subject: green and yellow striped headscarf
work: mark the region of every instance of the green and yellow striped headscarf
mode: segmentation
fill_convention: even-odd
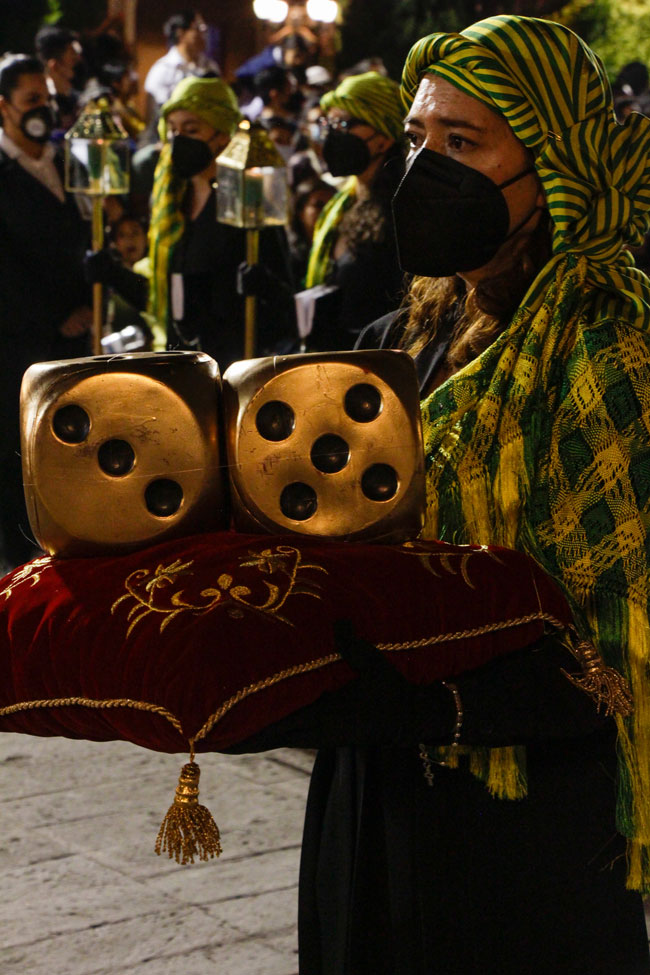
[[[148,311],[162,327],[166,328],[169,308],[168,291],[168,271],[174,247],[183,235],[185,223],[182,205],[189,181],[175,176],[171,167],[171,145],[167,140],[167,118],[171,112],[181,109],[191,112],[220,132],[232,135],[242,117],[233,90],[219,78],[202,78],[188,77],[179,82],[168,101],[162,106],[159,127],[159,134],[164,143],[154,176],[149,242],[151,277]]]
[[[339,108],[354,117],[365,121],[379,132],[396,141],[403,136],[403,121],[405,113],[401,102],[399,85],[389,78],[382,76],[377,72],[371,71],[358,75],[354,75],[345,79],[332,91],[325,94],[320,101],[321,108],[326,111],[332,108]]]
[[[167,118],[171,112],[181,109],[192,112],[219,132],[223,132],[231,136],[242,118],[235,93],[230,86],[219,78],[207,78],[187,77],[179,82],[174,89],[168,101],[162,105],[160,112],[159,133],[161,140],[165,142],[167,135]]]
[[[639,246],[650,225],[650,120],[633,112],[622,126],[616,122],[610,87],[601,61],[576,34],[564,26],[539,19],[504,15],[488,18],[457,34],[433,34],[415,43],[408,55],[402,77],[402,98],[410,107],[423,74],[435,74],[499,112],[535,157],[535,167],[544,190],[553,227],[553,252],[557,255],[572,253],[588,258],[588,280],[611,295],[616,313],[650,331],[650,286],[645,275],[639,274],[625,245]]]
[[[570,600],[583,637],[595,644],[608,664],[625,673],[633,693],[634,714],[617,718],[619,759],[618,828],[628,841],[628,887],[650,893],[650,392],[650,281],[635,265],[626,245],[638,245],[648,228],[650,212],[650,119],[633,114],[620,126],[614,118],[611,93],[601,62],[575,34],[559,24],[514,16],[497,16],[478,23],[457,34],[434,34],[417,42],[407,57],[401,86],[405,103],[410,106],[422,76],[434,73],[501,114],[519,139],[532,151],[552,221],[554,254],[531,285],[512,321],[486,351],[440,386],[422,405],[427,471],[427,536],[462,543],[500,544],[529,552],[561,585]],[[471,766],[496,796],[515,797],[525,793],[525,757],[520,749],[493,749],[471,755]]]
[[[398,84],[374,71],[347,77],[336,89],[325,94],[319,103],[325,112],[332,108],[338,108],[365,122],[387,137],[397,141],[402,138],[404,113]],[[357,201],[357,177],[351,177],[340,191],[327,203],[316,224],[306,277],[307,288],[323,283],[327,278],[330,269],[332,252],[338,233],[339,226],[348,209]]]

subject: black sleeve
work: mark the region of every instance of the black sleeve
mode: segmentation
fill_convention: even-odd
[[[294,297],[295,292],[288,241],[284,228],[268,228],[260,232],[260,244],[259,259],[272,275],[272,287],[259,299],[258,324],[258,355],[285,354],[298,351],[298,336]]]
[[[494,747],[584,736],[613,722],[598,712],[592,699],[568,680],[563,671],[574,673],[579,669],[571,653],[555,640],[549,638],[530,647],[515,652],[453,680],[464,708],[460,744]],[[369,686],[362,676],[340,690],[324,694],[314,703],[297,711],[250,738],[228,749],[232,753],[255,752],[281,747],[323,748],[350,745],[415,745],[423,741],[431,745],[449,745],[456,722],[456,710],[453,695],[441,682],[416,688],[399,699],[384,687]]]

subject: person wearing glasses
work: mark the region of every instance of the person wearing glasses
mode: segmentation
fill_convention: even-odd
[[[311,335],[308,341],[308,349],[321,351],[351,348],[364,325],[398,307],[401,297],[403,276],[398,264],[390,213],[390,201],[404,172],[404,154],[402,132],[403,109],[397,84],[374,71],[346,78],[335,90],[323,96],[320,104],[324,114],[319,121],[323,135],[323,157],[332,177],[350,177],[323,210],[315,229],[305,283],[307,289],[329,286],[330,290],[316,301]]]
[[[169,100],[177,84],[188,76],[221,75],[218,65],[205,54],[207,34],[207,25],[200,13],[194,10],[187,10],[172,16],[165,22],[163,31],[169,46],[167,53],[153,64],[145,79],[144,88],[153,101],[157,110]]]

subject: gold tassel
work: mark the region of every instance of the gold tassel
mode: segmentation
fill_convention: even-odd
[[[218,857],[222,852],[219,830],[209,810],[198,803],[200,767],[192,761],[183,766],[173,802],[162,822],[155,844],[155,852],[160,856],[162,850],[168,852],[169,859],[174,857],[179,864],[193,863],[196,855],[203,862],[214,856]]]
[[[633,703],[628,683],[622,675],[613,668],[606,666],[595,647],[587,641],[583,641],[572,651],[581,664],[583,674],[575,677],[564,670],[561,671],[570,681],[595,699],[598,711],[605,707],[605,716],[618,715],[628,718],[633,712]]]

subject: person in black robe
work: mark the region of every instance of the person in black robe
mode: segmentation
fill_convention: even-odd
[[[29,530],[22,485],[19,426],[19,392],[24,371],[35,362],[80,356],[90,353],[88,333],[92,320],[90,289],[84,280],[83,259],[90,237],[89,223],[82,218],[75,195],[64,192],[64,159],[49,141],[53,123],[44,71],[39,60],[23,55],[9,55],[0,62],[0,114],[3,122],[0,137],[0,339],[2,346],[0,373],[0,526],[2,531],[5,570],[26,561],[38,552]]]
[[[437,682],[424,689],[409,686],[347,626],[337,628],[337,650],[359,671],[359,679],[342,691],[328,695],[237,747],[238,751],[286,745],[318,747],[307,806],[300,876],[299,909],[300,975],[521,975],[649,975],[650,957],[641,895],[626,887],[627,851],[616,817],[618,778],[615,723],[565,677],[572,661],[565,647],[546,641],[456,678],[452,689]],[[408,223],[411,239],[397,238],[405,269],[442,280],[434,295],[421,277],[405,309],[374,324],[361,335],[358,348],[404,348],[414,356],[423,395],[427,395],[489,348],[508,326],[551,251],[549,224],[535,179],[506,194],[496,178],[492,190],[505,198],[508,219],[492,253],[494,274],[467,285],[453,270],[427,271],[427,240],[439,235],[432,249],[441,267],[460,237],[452,226],[431,224],[431,212],[414,194]],[[457,768],[437,764],[438,748],[456,742],[473,749],[526,748],[527,793],[517,800],[494,798],[461,757]],[[462,178],[469,179],[479,124],[465,125],[451,103],[429,99],[407,123],[415,155],[429,137],[429,114],[451,139],[435,156],[467,152]],[[469,34],[476,46],[505,20],[516,38],[534,28],[523,18],[495,18]],[[419,168],[409,159],[405,181],[412,185],[426,170],[428,141]],[[475,242],[468,233],[452,261],[472,254]],[[461,171],[437,158],[436,173],[456,177]],[[483,267],[468,257],[467,272]],[[520,162],[511,159],[512,183]],[[533,171],[522,165],[519,180]]]

